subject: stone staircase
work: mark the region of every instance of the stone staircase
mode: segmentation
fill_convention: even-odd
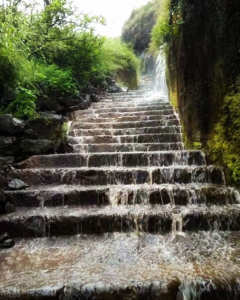
[[[90,299],[164,299],[168,300],[227,299],[231,300],[240,299],[240,270],[238,264],[240,253],[238,246],[240,242],[240,217],[239,196],[235,190],[226,186],[223,170],[219,167],[206,165],[204,154],[200,151],[184,150],[179,119],[170,103],[149,94],[153,87],[148,83],[139,90],[108,96],[98,103],[94,103],[89,110],[75,112],[69,132],[69,140],[72,146],[72,153],[41,156],[34,156],[21,163],[13,175],[30,185],[30,189],[6,193],[9,201],[17,207],[16,213],[0,217],[0,234],[8,232],[10,236],[16,239],[16,246],[12,250],[0,250],[0,299],[57,299],[61,300]]]

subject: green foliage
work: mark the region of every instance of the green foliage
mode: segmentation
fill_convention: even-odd
[[[135,86],[129,86],[132,87],[136,87],[140,73],[140,61],[135,55],[130,47],[119,39],[109,39],[105,41],[103,48],[103,54],[104,56],[101,61],[103,67],[105,66],[107,73],[117,77],[121,81],[126,84],[127,84],[132,77],[135,78],[136,83]]]
[[[149,45],[151,37],[151,32],[153,27],[156,23],[159,14],[162,8],[162,4],[165,0],[152,0],[145,5],[137,9],[133,10],[129,19],[125,23],[123,27],[122,34],[122,40],[127,43],[132,43],[134,50],[140,53],[147,49]]]
[[[50,94],[57,96],[61,96],[76,95],[78,94],[77,85],[72,75],[72,70],[70,69],[64,69],[66,70],[60,69],[57,65],[53,64],[51,65],[40,65],[38,66],[39,70],[39,73],[37,73],[38,81],[38,83],[44,85],[44,89],[47,90],[47,93]]]
[[[36,98],[37,98],[33,91],[22,87],[17,88],[17,94],[16,99],[1,113],[9,113],[18,118],[25,119],[33,119],[37,117],[38,115],[36,112]]]
[[[7,5],[0,5],[0,66],[1,70],[0,79],[0,99],[4,100],[0,104],[2,112],[11,112],[17,117],[32,118],[36,115],[35,111],[37,106],[38,97],[73,97],[86,87],[89,81],[97,82],[98,86],[105,87],[105,77],[124,70],[138,72],[138,60],[127,46],[119,42],[108,41],[94,32],[95,24],[104,24],[104,18],[95,16],[91,17],[84,13],[76,14],[74,8],[65,0],[44,1],[45,5],[42,10],[38,10],[35,2],[29,4],[19,1],[6,1]]]
[[[165,0],[163,4],[163,8],[159,16],[156,24],[153,28],[151,34],[151,48],[155,48],[156,47],[158,48],[166,43],[167,43],[174,37],[178,35],[179,30],[179,26],[183,24],[183,20],[181,10],[182,12],[182,1],[177,1],[177,4],[171,6],[171,1],[169,0]]]
[[[215,128],[213,137],[209,143],[209,149],[210,155],[213,160],[217,162],[221,162],[226,165],[230,172],[231,176],[236,184],[240,184],[240,108],[240,92],[236,93],[232,93],[228,94],[225,98],[223,106],[221,113],[221,117]]]

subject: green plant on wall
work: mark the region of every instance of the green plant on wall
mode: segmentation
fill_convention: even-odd
[[[228,169],[233,180],[235,184],[240,184],[240,108],[240,92],[236,93],[232,92],[225,97],[220,119],[215,128],[213,136],[208,145],[209,149],[210,156],[214,162],[222,162]]]
[[[164,9],[161,12],[157,21],[156,25],[153,27],[151,35],[151,46],[152,48],[157,47],[159,47],[169,42],[172,38],[177,36],[179,32],[179,26],[183,24],[184,22],[182,16],[182,11],[183,1],[181,0],[177,1],[177,3],[173,5],[171,1],[169,0],[165,0],[164,5],[163,4]]]

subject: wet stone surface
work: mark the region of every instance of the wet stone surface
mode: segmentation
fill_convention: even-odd
[[[27,294],[31,289],[48,292],[55,291],[65,286],[63,295],[68,299],[75,299],[72,294],[82,295],[87,292],[91,294],[106,293],[111,295],[111,291],[120,294],[128,287],[130,295],[138,287],[138,292],[148,291],[146,295],[151,295],[150,285],[155,287],[155,292],[170,297],[169,299],[176,299],[177,294],[181,295],[188,294],[193,296],[195,290],[202,286],[202,293],[212,290],[212,296],[216,295],[216,290],[221,286],[223,292],[234,295],[233,289],[239,277],[239,252],[238,247],[240,239],[239,233],[204,232],[173,236],[124,234],[105,235],[100,237],[80,236],[69,238],[61,238],[29,240],[18,240],[14,250],[0,250],[1,256],[0,264],[1,270],[0,293],[6,292],[6,285],[8,292],[21,291]],[[234,274],[236,280],[231,279]],[[215,299],[213,298],[200,298],[204,299]],[[214,298],[218,299],[228,299],[226,298]]]
[[[139,90],[107,95],[88,110],[75,111],[76,105],[70,114],[68,148],[71,153],[42,155],[41,153],[54,153],[54,149],[48,149],[22,162],[11,173],[12,177],[21,180],[30,186],[24,190],[8,191],[4,192],[4,202],[17,209],[14,213],[0,215],[0,235],[8,234],[14,241],[8,238],[2,242],[0,252],[0,300],[159,300],[240,300],[240,233],[240,193],[225,184],[225,177],[222,167],[206,166],[205,155],[200,151],[184,150],[179,117],[167,99],[166,93],[153,93],[153,81],[146,76]],[[10,136],[1,136],[0,141],[5,155],[12,156],[16,141]],[[28,134],[27,138],[41,146],[42,141]],[[43,133],[41,120],[35,126],[34,131]],[[56,116],[52,116],[54,121],[63,122]]]

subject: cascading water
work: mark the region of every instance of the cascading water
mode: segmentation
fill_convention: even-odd
[[[155,85],[154,91],[155,95],[159,96],[159,98],[168,100],[168,89],[166,79],[166,60],[165,55],[163,49],[160,49],[157,57],[156,66]]]
[[[166,80],[166,63],[163,51],[160,50],[157,61],[155,82],[151,73],[142,78],[140,90],[109,95],[98,103],[93,103],[89,110],[75,112],[69,125],[69,141],[73,153],[37,156],[30,158],[13,171],[13,176],[29,184],[32,188],[21,191],[8,191],[9,198],[17,207],[17,212],[7,216],[0,216],[0,235],[6,231],[14,237],[29,239],[18,240],[16,249],[0,253],[0,299],[8,300],[25,299],[42,300],[47,298],[66,300],[84,299],[113,300],[129,299],[218,300],[240,300],[240,250],[240,218],[239,193],[232,188],[226,187],[222,167],[207,166],[203,152],[194,150],[183,150],[179,118],[168,100],[168,94]],[[55,298],[56,293],[63,293],[60,298]],[[15,291],[12,295],[8,291]]]

